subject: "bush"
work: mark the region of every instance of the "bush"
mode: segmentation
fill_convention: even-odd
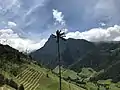
[[[18,89],[18,87],[17,83],[16,83],[11,79],[10,78],[8,85],[16,89]]]
[[[0,76],[0,84],[4,84],[4,77],[1,73]]]
[[[18,90],[24,90],[24,86],[21,84]]]
[[[46,77],[49,78],[49,76],[50,75],[46,74]]]
[[[5,84],[9,84],[9,79],[7,78],[4,79]]]

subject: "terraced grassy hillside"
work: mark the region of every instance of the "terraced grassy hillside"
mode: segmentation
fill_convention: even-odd
[[[0,86],[0,90],[11,90],[5,86],[1,87]]]
[[[44,68],[42,68],[34,64],[30,64],[32,65],[28,65],[28,67],[22,72],[17,76],[16,75],[16,80],[18,84],[23,84],[25,88],[25,90],[57,90],[59,89],[59,85],[58,82],[59,78],[49,70],[48,70]],[[78,86],[71,83],[67,82],[63,80],[62,81],[62,90],[85,90],[85,89],[78,87]]]
[[[0,90],[15,90],[15,89],[10,87],[10,86],[5,85],[1,87],[0,86]]]
[[[58,76],[52,73],[52,71],[44,68],[41,68],[39,64],[38,66],[38,63],[34,61],[22,53],[21,53],[14,49],[8,46],[0,45],[0,76],[1,74],[0,89],[3,90],[13,90],[12,85],[15,85],[14,89],[15,87],[19,88],[22,83],[25,89],[26,90],[58,90],[59,86],[59,80]],[[84,90],[76,85],[68,82],[64,80],[62,80],[62,89],[65,90]],[[13,81],[15,83],[11,85],[10,85]]]
[[[26,90],[37,90],[35,89],[39,86],[39,82],[43,74],[42,72],[39,72],[35,70],[30,68],[26,68],[23,72],[16,77],[17,81],[18,79],[19,84],[23,84]]]
[[[16,81],[19,85],[22,84],[23,84],[23,85],[25,89],[26,90],[59,90],[59,80],[58,76],[57,76],[53,73],[52,72],[52,71],[41,67],[35,64],[31,63],[32,64],[26,64],[26,68],[24,68],[24,70],[19,74],[15,77],[13,77],[14,81]],[[83,77],[80,76],[85,76],[87,79],[87,76],[91,76],[90,75],[89,69],[92,70],[89,68],[83,68],[81,72],[79,73],[77,73],[71,70],[63,69],[62,75],[64,75],[61,77],[66,77],[66,78],[70,77],[73,81],[69,80],[62,80],[62,90],[120,90],[120,83],[118,82],[119,83],[114,83],[110,80],[100,80],[96,82],[98,83],[91,82],[88,80],[89,81],[84,81],[85,79],[83,80]],[[1,87],[0,86],[0,90],[15,90],[13,89],[12,88],[5,85]],[[80,82],[73,82],[76,80],[79,79],[80,81]],[[81,82],[82,79],[85,83],[79,83]],[[109,89],[106,89],[106,86],[109,86]]]
[[[11,79],[17,83],[18,87],[19,88],[22,83],[25,89],[26,90],[59,90],[59,79],[56,73],[53,72],[58,72],[58,68],[57,68],[53,70],[48,69],[41,67],[40,66],[38,63],[32,60],[29,59],[31,58],[26,58],[26,55],[22,54],[17,51],[10,52],[12,51],[8,49],[11,47],[1,46],[4,47],[2,52],[0,51],[1,52],[0,57],[0,72],[5,78],[1,79],[4,80],[6,79],[10,81]],[[68,69],[62,68],[62,90],[120,90],[120,83],[113,83],[112,81],[106,80],[102,80],[95,83],[89,80],[91,78],[88,78],[95,75],[93,74],[99,74],[99,73],[95,71],[91,68],[82,68],[80,72],[76,72],[72,70]],[[1,87],[0,85],[0,90],[15,90],[7,85],[9,85],[10,84],[5,85],[4,83]],[[106,89],[106,85],[109,86],[109,89]]]

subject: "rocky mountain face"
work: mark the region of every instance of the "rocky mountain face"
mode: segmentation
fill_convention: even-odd
[[[84,67],[90,67],[99,72],[100,70],[104,70],[104,72],[100,73],[100,75],[96,78],[101,78],[101,77],[106,79],[107,78],[113,78],[114,80],[118,80],[120,75],[120,69],[119,71],[120,65],[120,42],[101,42],[97,43],[89,42],[85,40],[81,39],[74,39],[70,38],[70,39],[65,40],[67,41],[60,40],[60,49],[62,65],[67,68],[71,69],[78,72]],[[46,66],[50,68],[54,68],[58,65],[57,52],[57,45],[56,40],[52,34],[44,46],[40,49],[36,51],[31,53],[31,54],[33,58],[41,63]]]
[[[67,41],[60,40],[60,51],[62,66],[63,64],[66,68],[67,67],[75,62],[81,57],[82,57],[87,54],[87,53],[91,51],[95,48],[97,47],[92,43],[85,40],[81,40],[83,39],[79,40],[78,38],[78,40],[70,38],[70,39],[65,40]],[[51,68],[53,68],[57,66],[58,65],[57,52],[57,47],[56,38],[54,38],[54,35],[51,35],[50,37],[44,46],[45,47],[43,47],[40,49],[36,51],[31,53],[32,57],[44,65],[49,66]]]

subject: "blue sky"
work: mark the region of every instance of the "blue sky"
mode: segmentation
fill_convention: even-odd
[[[23,50],[23,47],[20,47],[19,44],[17,46],[15,40],[19,38],[20,39],[19,43],[22,43],[24,47],[24,51],[28,48],[31,50],[37,49],[44,45],[45,42],[51,33],[53,33],[58,29],[63,29],[67,31],[66,36],[79,39],[85,39],[91,41],[102,41],[100,40],[112,41],[118,39],[120,26],[119,28],[120,21],[120,17],[119,19],[120,13],[120,0],[0,0],[0,29],[1,29],[0,33],[0,37],[1,43],[6,42],[13,47],[18,48]],[[11,35],[10,34],[14,35],[18,35],[11,39]],[[29,44],[33,45],[33,47],[26,45]],[[7,40],[3,40],[4,36],[5,36]],[[97,37],[93,35],[97,33]],[[33,48],[34,46],[35,44],[37,48]],[[23,44],[27,41],[29,43]],[[8,33],[11,32],[12,29],[13,33]],[[24,43],[21,42],[24,41]]]

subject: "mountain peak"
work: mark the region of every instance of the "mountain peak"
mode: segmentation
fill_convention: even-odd
[[[70,38],[72,39],[67,39],[66,41],[62,40],[60,40],[60,51],[62,60],[64,63],[62,64],[67,65],[71,64],[70,63],[71,61],[71,63],[75,61],[80,57],[82,56],[89,51],[94,48],[94,44],[85,40],[78,39],[74,39]],[[57,60],[56,62],[57,56],[57,45],[55,35],[51,34],[48,40],[42,48],[32,53],[33,58],[43,63],[45,64],[43,65],[48,65],[48,63],[50,67],[55,67],[57,64]],[[71,58],[68,57],[72,56],[71,57]],[[54,66],[53,64],[54,62]]]
[[[49,38],[55,38],[55,35],[53,34],[51,34]]]

